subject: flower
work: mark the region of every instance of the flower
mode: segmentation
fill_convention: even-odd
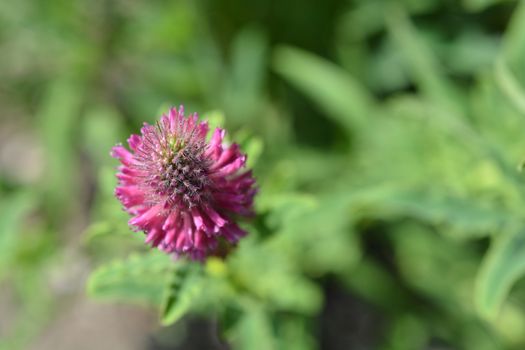
[[[183,109],[181,105],[178,110],[173,108],[154,125],[145,124],[141,129],[141,135],[131,135],[128,140],[130,151],[121,145],[115,146],[112,150],[112,156],[119,159],[121,163],[117,172],[118,184],[114,193],[130,216],[129,225],[137,231],[143,231],[146,236],[145,242],[177,257],[186,256],[196,260],[203,260],[210,255],[222,255],[242,237],[247,233],[236,224],[235,219],[253,215],[253,199],[257,191],[251,171],[241,170],[246,165],[246,155],[241,152],[238,145],[234,143],[228,146],[224,141],[225,131],[217,127],[208,142],[207,137],[209,128],[207,122],[199,122],[197,113],[185,118]]]

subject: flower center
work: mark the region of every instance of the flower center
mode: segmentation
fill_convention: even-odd
[[[187,207],[192,208],[208,198],[208,187],[209,181],[207,167],[207,162],[203,159],[202,154],[197,149],[193,150],[189,147],[185,147],[166,159],[164,162],[159,184],[163,193],[168,196],[167,200],[171,204],[183,202]]]

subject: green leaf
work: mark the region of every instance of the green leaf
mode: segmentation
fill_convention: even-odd
[[[468,120],[453,113],[443,107],[443,103],[431,102],[419,98],[409,97],[401,97],[391,101],[389,110],[395,118],[412,117],[401,119],[388,126],[394,130],[402,131],[400,135],[396,135],[390,140],[391,144],[385,145],[389,152],[398,145],[403,145],[398,152],[400,156],[418,157],[427,150],[429,155],[418,162],[433,162],[433,166],[439,166],[440,170],[447,170],[455,174],[462,174],[455,165],[467,161],[466,157],[476,157],[474,161],[489,160],[507,177],[505,181],[521,187],[521,180],[517,175],[514,165],[509,165],[505,155],[507,151],[500,148],[488,138],[481,134]],[[421,174],[430,168],[428,164],[414,164],[405,177]],[[418,129],[409,129],[406,123],[410,119],[419,123]],[[433,159],[441,153],[440,148],[447,153],[438,162]],[[425,147],[419,152],[407,152],[407,150]],[[382,154],[387,150],[383,148],[383,153],[378,155],[379,159],[383,159]],[[436,142],[437,150],[430,147]],[[415,167],[419,168],[418,172],[411,171]],[[497,112],[502,112],[498,107]],[[489,105],[493,106],[492,100]],[[406,163],[400,162],[401,166]],[[386,136],[381,137],[388,140]],[[498,123],[498,128],[502,125]]]
[[[503,59],[499,59],[496,64],[495,69],[495,75],[497,83],[501,90],[508,99],[517,110],[523,114],[525,114],[525,92],[523,88],[510,69]]]
[[[35,199],[31,194],[24,192],[20,192],[4,198],[0,203],[0,280],[3,274],[13,260],[16,253],[20,235],[19,230],[24,218],[35,206]]]
[[[520,67],[520,72],[523,73],[524,64],[523,60],[525,57],[525,3],[520,2],[513,14],[512,18],[503,38],[504,54],[507,61]]]
[[[16,296],[16,308],[10,312],[10,307],[1,310],[9,315],[9,323],[6,328],[2,327],[2,333],[0,337],[0,350],[8,350],[27,349],[29,344],[51,320],[56,311],[58,299],[49,287],[49,264],[41,264],[37,266],[27,265],[17,269],[16,274],[9,279],[10,286],[2,291],[8,291],[4,296],[8,296],[12,286]]]
[[[245,350],[243,349],[260,350],[271,350],[275,349],[275,336],[272,330],[271,318],[267,311],[263,307],[262,305],[251,300],[243,300],[243,314],[229,336],[229,339],[232,344],[234,349]]]
[[[259,299],[263,300],[277,309],[296,312],[311,315],[319,311],[322,303],[322,293],[317,285],[303,276],[293,262],[285,246],[274,245],[271,240],[266,244],[252,240],[244,241],[234,255],[228,259],[228,269],[231,274],[231,279],[241,290],[245,290]]]
[[[296,48],[281,46],[275,52],[273,68],[281,75],[310,97],[337,122],[351,130],[358,124],[363,123],[368,115],[374,99],[364,87],[344,70],[332,63],[305,51]]]
[[[75,168],[74,146],[75,140],[74,131],[80,115],[81,102],[83,95],[80,84],[70,79],[60,79],[53,82],[49,87],[44,97],[38,116],[44,144],[46,151],[47,169],[44,187],[49,203],[46,207],[54,216],[62,216],[69,208],[68,204],[76,197],[70,195],[73,191]]]
[[[102,238],[110,236],[129,237],[137,238],[143,241],[143,236],[136,233],[132,232],[129,228],[125,230],[119,229],[118,225],[114,225],[114,224],[108,221],[99,221],[91,224],[84,233],[86,242],[90,242]]]
[[[394,278],[391,273],[387,272],[384,268],[373,259],[365,257],[360,261],[358,265],[353,268],[343,272],[338,276],[344,285],[366,301],[376,305],[391,313],[396,314],[405,309],[409,305],[409,301],[405,291]]]
[[[294,206],[288,210],[290,214],[283,218],[281,230],[275,239],[276,243],[282,244],[280,248],[283,254],[293,256],[295,260],[301,261],[302,268],[315,276],[330,272],[336,273],[349,268],[358,262],[361,256],[361,252],[358,239],[351,227],[352,219],[350,208],[353,198],[347,193],[335,193],[319,198],[319,202],[310,204],[298,202],[289,202]],[[286,207],[277,211],[284,211]]]
[[[339,18],[339,31],[350,39],[357,42],[373,35],[379,32],[384,28],[385,16],[389,15],[389,1],[360,1],[353,4],[350,11]],[[429,13],[439,5],[439,1],[435,0],[402,0],[403,7],[412,15]]]
[[[247,119],[252,116],[260,106],[263,86],[268,57],[267,41],[264,32],[256,28],[248,27],[241,30],[234,39],[231,50],[231,61],[230,74],[227,75],[223,91],[228,119],[240,123],[246,123]]]
[[[499,39],[480,30],[472,28],[463,31],[453,40],[444,43],[443,52],[444,56],[443,59],[447,68],[447,73],[454,75],[472,75],[484,71],[492,66],[500,50],[501,42]]]
[[[489,252],[484,258],[482,265],[478,273],[475,291],[475,303],[478,313],[483,317],[494,320],[498,316],[501,306],[508,294],[512,286],[525,272],[525,229],[522,228],[509,234],[504,234],[494,237]]]
[[[254,167],[262,154],[264,149],[264,142],[262,138],[255,136],[249,135],[248,131],[244,133],[240,132],[235,135],[235,138],[240,145],[242,150],[247,156],[247,162],[246,167],[250,169]]]
[[[111,236],[128,237],[137,241],[143,241],[145,235],[131,231],[127,223],[129,219],[129,214],[122,210],[122,204],[114,197],[114,190],[117,185],[117,181],[114,167],[108,166],[104,166],[99,169],[97,180],[98,190],[95,200],[95,204],[93,210],[93,219],[91,224],[85,231],[84,236],[87,243],[91,243],[99,238],[103,238]]]
[[[504,0],[463,0],[462,2],[464,7],[468,10],[473,12],[477,12],[482,11],[491,6],[499,2],[501,2]]]
[[[339,32],[353,41],[363,40],[372,35],[380,31],[384,25],[384,21],[385,11],[383,2],[371,1],[367,1],[354,5],[352,9],[340,17],[338,26]]]
[[[396,258],[396,264],[400,274],[409,286],[431,299],[443,309],[455,314],[467,314],[472,310],[471,297],[473,278],[478,267],[479,259],[475,251],[471,248],[473,244],[469,241],[457,241],[450,239],[446,236],[438,234],[436,230],[425,225],[419,225],[412,222],[407,222],[395,228],[391,236]],[[449,288],[452,284],[456,288]]]
[[[436,56],[411,24],[406,14],[399,6],[392,6],[390,15],[387,23],[389,32],[401,50],[405,58],[407,67],[410,71],[415,81],[426,95],[437,103],[441,104],[451,111],[457,113],[461,113],[463,109],[458,92],[446,77],[440,64],[436,59]]]
[[[425,349],[429,337],[427,329],[428,325],[425,324],[426,320],[416,318],[415,316],[408,314],[400,314],[396,315],[394,320],[389,324],[389,328],[384,337],[384,341],[385,345],[381,349],[390,350]]]
[[[169,325],[177,321],[189,311],[199,298],[203,290],[204,284],[201,267],[193,264],[178,265],[180,266],[174,270],[168,287],[166,290],[161,308],[161,321],[163,325]]]
[[[123,125],[120,114],[114,109],[106,105],[101,105],[93,107],[85,113],[82,127],[84,148],[88,151],[91,159],[98,165],[111,165],[115,164],[115,160],[109,156],[111,149],[123,135]]]
[[[146,254],[138,254],[132,255],[127,259],[115,261],[97,268],[90,276],[87,283],[87,293],[94,298],[121,301],[150,305],[160,305],[162,301],[165,288],[171,271],[176,267],[175,262],[167,255],[156,251],[152,251]]]
[[[213,131],[217,128],[223,128],[225,123],[225,116],[223,111],[219,110],[213,110],[207,112],[202,115],[202,119],[207,121],[209,126],[209,130]],[[208,138],[211,138],[212,133],[208,134]]]
[[[501,208],[490,205],[483,201],[478,201],[472,198],[447,195],[442,192],[435,191],[431,193],[427,192],[412,191],[403,193],[392,193],[390,197],[381,198],[377,204],[369,203],[371,212],[378,213],[382,218],[405,216],[424,221],[436,225],[441,225],[453,229],[455,234],[459,234],[463,237],[481,236],[491,234],[505,227],[512,227],[521,221],[519,214]]]
[[[317,348],[315,340],[306,318],[295,315],[285,315],[277,320],[276,332],[277,334],[276,338],[277,346],[276,348],[282,350],[312,350]]]

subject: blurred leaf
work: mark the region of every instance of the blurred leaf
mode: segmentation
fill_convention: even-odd
[[[301,185],[317,184],[318,188],[324,185],[333,186],[339,177],[346,182],[349,180],[344,172],[348,169],[348,156],[345,154],[337,154],[334,152],[328,152],[312,148],[302,147],[289,148],[283,156],[284,160],[282,164],[288,167],[287,175],[294,181]]]
[[[95,222],[91,224],[85,232],[86,240],[90,241],[98,238],[110,235],[131,235],[133,233],[120,230],[115,230],[113,225],[109,222],[105,221],[98,221],[100,222]]]
[[[495,331],[499,333],[506,341],[508,343],[514,346],[519,347],[525,343],[525,335],[522,330],[525,329],[525,315],[523,311],[523,304],[512,301],[512,295],[510,295],[506,302],[501,305],[501,309],[497,318],[493,324]]]
[[[445,43],[445,56],[443,64],[446,65],[447,69],[451,70],[450,75],[460,74],[469,75],[475,74],[491,67],[499,53],[501,44],[499,38],[476,29],[466,29],[459,34],[453,41]]]
[[[346,37],[352,40],[361,40],[366,39],[366,37],[374,34],[382,29],[384,25],[384,15],[385,17],[384,4],[382,1],[365,1],[358,4],[348,12],[343,15],[339,21],[339,31]]]
[[[462,0],[463,4],[463,5],[467,10],[472,11],[476,11],[476,12],[485,10],[487,8],[500,2],[506,1],[508,0]]]
[[[470,301],[474,275],[479,261],[471,246],[466,242],[461,242],[450,240],[446,236],[424,226],[411,223],[405,223],[396,228],[392,235],[398,269],[408,285],[422,293],[427,297],[432,299],[434,303],[439,304],[441,309],[451,314],[465,315],[474,308]],[[455,288],[450,288],[451,284]]]
[[[118,112],[110,107],[105,105],[94,107],[86,113],[83,122],[82,128],[84,145],[96,165],[105,165],[114,164],[114,160],[109,155],[112,148],[122,136],[123,132],[123,126]]]
[[[317,312],[321,306],[322,300],[322,295],[318,286],[302,275],[290,261],[290,257],[276,250],[275,246],[265,245],[258,246],[255,240],[245,240],[234,255],[230,257],[228,264],[233,283],[243,289],[277,309],[284,310],[289,310],[311,315]]]
[[[458,234],[460,238],[469,237],[478,237],[494,233],[505,227],[512,227],[521,221],[521,216],[508,210],[492,206],[488,203],[468,198],[454,197],[447,194],[445,190],[431,192],[417,191],[395,194],[395,193],[379,202],[377,207],[372,206],[372,211],[378,211],[382,217],[406,216],[437,225],[443,225],[447,228],[455,230],[453,236]]]
[[[144,233],[133,232],[126,224],[125,226],[126,221],[122,221],[125,225],[112,221],[97,221],[90,225],[83,234],[84,242],[90,250],[94,256],[102,258],[102,261],[109,254],[115,257],[122,253],[125,257],[131,250],[140,249],[144,247]]]
[[[334,64],[321,58],[296,48],[281,46],[276,49],[274,57],[274,69],[281,75],[309,96],[339,124],[351,130],[358,124],[365,122],[374,101],[365,88],[345,71]]]
[[[209,128],[212,132],[217,128],[224,128],[225,120],[226,119],[223,111],[217,110],[213,110],[215,111],[209,111],[205,113],[202,115],[202,119],[207,121],[209,126]],[[212,133],[210,133],[207,137],[211,137]]]
[[[405,89],[410,85],[410,77],[408,73],[408,69],[404,66],[404,58],[403,54],[392,40],[386,40],[377,50],[377,54],[369,56],[366,63],[370,65],[370,71],[365,78],[368,83],[376,90],[383,91],[393,91]]]
[[[171,54],[186,51],[193,40],[195,40],[197,28],[199,29],[200,13],[196,11],[192,3],[187,1],[178,1],[164,4],[148,2],[139,2],[135,4],[140,12],[141,16],[133,16],[133,20],[129,20],[128,26],[129,36],[134,39],[132,43],[132,51],[141,51],[159,52]]]
[[[310,212],[319,207],[318,201],[313,195],[298,193],[271,193],[271,191],[267,191],[266,193],[262,193],[257,202],[258,210],[263,211],[271,211],[267,220],[268,225],[272,228],[276,228],[283,224],[299,218],[306,212]]]
[[[117,180],[116,175],[115,166],[111,166],[107,165],[108,166],[102,166],[99,170],[97,176],[97,183],[99,187],[99,192],[101,197],[112,203],[118,203],[114,195],[114,191],[118,181]],[[117,164],[117,160],[113,160],[113,164]],[[118,204],[118,207],[121,208],[120,204]]]
[[[48,325],[57,306],[57,298],[52,292],[49,287],[49,264],[42,265],[36,266],[25,266],[28,268],[16,268],[16,274],[10,280],[12,287],[16,289],[16,311],[15,315],[10,314],[8,327],[2,329],[0,336],[0,350],[26,349],[33,338],[37,336],[46,325]],[[26,321],[30,318],[31,322]],[[2,316],[6,316],[3,312]]]
[[[245,350],[243,349],[264,350],[270,350],[275,349],[275,341],[271,323],[270,315],[263,309],[262,305],[250,300],[243,302],[243,314],[236,326],[232,331],[229,337],[234,349]]]
[[[176,322],[188,312],[195,304],[199,297],[203,292],[204,285],[200,267],[193,264],[179,264],[172,273],[171,280],[168,287],[165,292],[164,300],[161,306],[161,321],[163,325],[169,325]]]
[[[354,268],[349,269],[338,275],[346,287],[348,288],[368,302],[378,306],[386,311],[394,314],[405,309],[409,303],[408,296],[405,291],[397,282],[392,274],[387,271],[373,259],[369,257],[364,257]]]
[[[428,337],[425,320],[419,319],[411,315],[402,314],[396,316],[394,321],[390,322],[390,327],[386,336],[386,344],[380,349],[387,350],[396,350],[419,349],[424,349],[428,341]]]
[[[435,54],[431,52],[430,48],[412,25],[407,16],[399,6],[392,6],[391,13],[387,22],[389,32],[401,50],[405,58],[407,66],[411,73],[415,81],[426,95],[437,103],[441,104],[451,111],[457,114],[461,114],[463,110],[462,102],[459,94],[455,86],[446,78],[442,68],[435,58]]]
[[[525,78],[525,66],[524,62],[525,54],[525,3],[519,2],[514,12],[509,25],[505,32],[503,39],[503,43],[504,49],[503,53],[506,60],[510,63],[512,67],[518,69],[520,79],[521,78]]]
[[[385,25],[385,17],[390,15],[389,10],[390,1],[386,0],[370,0],[366,1],[358,1],[352,6],[350,11],[342,16],[339,21],[340,25],[340,32],[347,37],[353,40],[363,40],[381,31]],[[400,0],[404,8],[412,15],[428,13],[436,8],[440,3],[436,0]]]
[[[122,208],[121,203],[114,197],[114,192],[117,182],[115,174],[116,170],[112,167],[108,165],[100,167],[97,178],[97,184],[99,188],[96,195],[94,208],[92,222],[87,228],[84,233],[84,241],[89,244],[97,243],[98,240],[104,238],[113,238],[126,239],[130,242],[133,241],[142,243],[144,239],[144,234],[132,231],[127,224],[129,216]],[[111,158],[107,155],[108,158],[114,162]]]
[[[247,142],[244,148],[245,152],[248,156],[246,166],[248,168],[253,168],[257,163],[264,149],[264,143],[262,139],[257,137],[251,137]]]
[[[321,198],[317,204],[313,206],[293,208],[297,214],[293,216],[285,216],[278,234],[275,238],[274,246],[284,252],[297,261],[301,262],[302,268],[313,276],[320,276],[328,272],[337,273],[349,269],[357,263],[361,256],[361,250],[360,243],[351,225],[354,218],[351,214],[350,208],[353,200],[352,193],[332,193]]]
[[[247,155],[247,159],[246,168],[251,169],[256,165],[259,158],[263,152],[264,148],[264,143],[263,139],[252,134],[246,129],[243,129],[235,133],[234,138],[235,142],[241,146],[241,150]]]
[[[43,98],[38,117],[46,151],[47,173],[45,187],[50,203],[46,206],[54,216],[63,216],[74,198],[72,195],[76,170],[74,153],[75,149],[75,131],[79,120],[82,97],[82,86],[77,82],[66,79],[57,79],[51,83]]]
[[[27,215],[35,206],[35,199],[33,195],[25,192],[21,192],[8,196],[4,197],[0,202],[0,282],[3,276],[9,269],[9,265],[17,252],[17,246],[21,240],[20,230],[23,222]]]
[[[503,59],[499,59],[496,64],[495,68],[495,72],[496,80],[500,88],[505,95],[512,104],[520,113],[525,115],[525,91],[521,85],[513,75],[509,68]]]
[[[226,105],[227,105],[228,117],[233,119],[237,122],[245,123],[251,118],[258,107],[262,91],[267,62],[267,42],[264,32],[256,28],[249,27],[240,31],[235,38],[232,47],[232,55],[231,72],[228,76],[224,92]]]
[[[97,268],[90,276],[87,283],[87,291],[90,296],[100,299],[124,301],[150,305],[160,305],[163,299],[164,291],[166,287],[168,277],[175,265],[169,256],[161,252],[153,251],[146,254],[135,254],[124,260],[115,261]]]
[[[443,178],[437,177],[436,181],[444,180],[448,185],[454,187],[465,169],[458,169],[457,164],[468,162],[477,162],[490,160],[491,165],[497,168],[505,178],[505,182],[499,185],[500,190],[509,182],[509,189],[515,193],[520,193],[521,182],[514,164],[509,164],[506,155],[507,150],[501,148],[490,139],[481,134],[468,120],[445,109],[440,104],[427,101],[423,99],[406,96],[392,100],[388,111],[398,118],[394,123],[388,126],[394,130],[399,129],[402,135],[394,135],[388,147],[395,147],[400,143],[399,156],[410,157],[416,157],[428,152],[418,163],[410,164],[405,168],[405,177],[419,174],[425,176],[424,171],[433,170],[430,165],[441,172],[440,176],[444,175],[443,170],[448,170],[454,178]],[[411,120],[417,124],[417,128],[410,128],[406,122]],[[406,152],[414,148],[423,148],[418,152]],[[434,158],[438,155],[442,155],[437,163]],[[418,168],[418,172],[413,172],[414,167]],[[381,149],[384,153],[387,148]],[[400,165],[406,165],[403,161]],[[382,138],[389,139],[384,135]],[[497,123],[500,128],[501,123]],[[471,179],[469,183],[474,183]]]
[[[460,339],[455,340],[459,347],[466,349],[493,350],[491,349],[504,349],[509,348],[509,344],[505,344],[485,323],[481,322],[476,318],[465,317],[463,321],[454,326],[451,331],[455,332],[460,328],[462,333]]]
[[[317,348],[314,337],[309,328],[305,319],[300,317],[290,315],[286,315],[277,321],[276,332],[276,342],[277,344],[276,349],[283,350],[313,350]]]
[[[514,283],[525,274],[525,232],[522,228],[509,234],[501,234],[494,237],[489,251],[485,257],[477,277],[475,293],[475,305],[480,315],[486,318],[493,320],[498,316],[502,304]]]
[[[423,14],[435,9],[442,3],[438,0],[401,0],[400,3],[402,3],[409,13],[414,15],[419,14]],[[389,4],[389,1],[383,1],[387,4]]]

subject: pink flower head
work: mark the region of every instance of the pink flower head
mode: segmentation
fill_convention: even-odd
[[[116,196],[121,202],[126,210],[132,217],[129,222],[130,226],[146,234],[146,243],[177,256],[186,255],[193,259],[201,260],[210,255],[219,255],[247,233],[235,223],[235,218],[252,215],[253,198],[256,193],[255,182],[251,172],[241,170],[245,165],[246,157],[235,143],[229,146],[224,143],[225,130],[219,128],[215,130],[208,142],[206,138],[209,128],[207,122],[199,122],[197,113],[185,118],[182,105],[179,109],[173,108],[154,125],[143,124],[140,135],[131,135],[128,141],[131,152],[119,144],[112,149],[112,156],[119,159],[121,163],[117,177],[119,183],[115,191]]]

